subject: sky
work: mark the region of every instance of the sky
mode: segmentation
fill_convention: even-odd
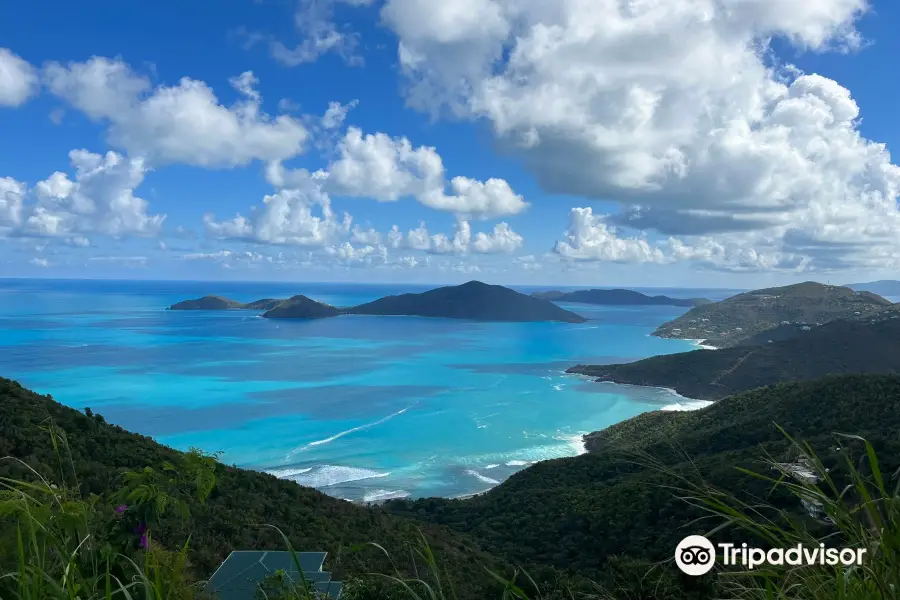
[[[498,283],[664,287],[759,287],[811,280],[844,283],[897,277],[900,255],[900,169],[889,153],[900,143],[900,83],[893,68],[900,53],[900,6],[891,0],[273,0],[119,2],[0,2],[0,277],[396,282],[439,283],[478,279]]]

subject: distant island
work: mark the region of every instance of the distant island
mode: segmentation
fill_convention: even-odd
[[[693,307],[711,303],[709,299],[699,298],[673,298],[662,295],[650,296],[632,290],[622,289],[591,289],[566,292],[558,291],[534,292],[531,296],[555,302],[569,302],[602,305],[664,305],[688,307]]]
[[[313,300],[303,295],[296,295],[287,300],[281,302],[265,312],[263,316],[267,318],[298,319],[306,319],[332,317],[340,315],[341,311],[337,308],[333,306]]]
[[[894,280],[880,280],[875,282],[849,284],[846,286],[857,291],[866,291],[883,296],[900,296],[900,281]]]
[[[837,320],[815,328],[800,329],[797,335],[781,340],[767,340],[757,345],[743,345],[717,350],[699,350],[683,353],[656,356],[630,363],[605,365],[580,365],[570,368],[567,372],[595,377],[597,381],[670,388],[683,395],[694,399],[718,400],[732,394],[781,382],[813,380],[831,374],[900,374],[900,311],[887,309],[871,316],[871,320]]]
[[[168,310],[228,310],[235,309],[258,310],[269,310],[282,303],[284,299],[263,299],[254,301],[247,303],[241,303],[224,297],[213,295],[209,295],[201,298],[179,302],[169,307]]]
[[[471,281],[462,285],[441,287],[421,293],[407,294],[386,297],[354,307],[339,308],[313,300],[303,295],[298,295],[286,300],[260,300],[246,304],[218,296],[212,296],[180,302],[170,306],[169,310],[264,310],[264,318],[305,319],[335,317],[341,315],[414,316],[493,321],[523,322],[542,321],[577,323],[586,322],[585,318],[573,312],[566,310],[547,300],[523,294],[502,286],[486,284],[478,281]]]
[[[805,282],[799,284],[758,290],[742,293],[723,300],[695,307],[683,315],[659,326],[652,335],[665,338],[705,340],[707,344],[720,348],[735,346],[765,331],[784,326],[798,326],[801,331],[805,328],[812,328],[832,320],[862,318],[878,312],[893,304],[888,300],[870,292],[853,290],[848,287],[827,285],[814,282]]]

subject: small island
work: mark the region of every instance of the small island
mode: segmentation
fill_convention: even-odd
[[[558,291],[534,292],[531,296],[556,302],[566,302],[602,305],[618,305],[622,306],[643,305],[665,305],[672,306],[693,307],[711,303],[709,299],[699,298],[673,298],[663,295],[650,296],[636,291],[624,289],[591,289],[566,292]]]
[[[340,308],[319,302],[300,294],[286,300],[260,300],[246,304],[217,296],[208,296],[199,299],[180,302],[171,306],[170,310],[223,310],[236,309],[265,311],[262,316],[266,318],[293,319],[311,319],[335,317],[342,315],[414,316],[489,321],[526,322],[548,321],[552,322],[583,323],[587,319],[573,312],[566,310],[547,300],[523,294],[499,285],[491,285],[478,281],[471,281],[462,285],[441,287],[421,293],[414,293],[389,296],[354,307]]]
[[[262,299],[246,303],[241,303],[224,297],[213,295],[209,295],[201,298],[182,301],[168,307],[168,310],[233,310],[237,309],[244,310],[269,310],[282,303],[284,299]]]
[[[784,326],[790,329],[778,333],[775,338],[783,339],[786,331],[807,331],[832,320],[863,318],[883,310],[892,304],[889,300],[870,292],[856,291],[848,287],[828,285],[815,282],[805,282],[787,286],[763,289],[742,293],[723,300],[695,307],[679,317],[660,325],[651,335],[664,338],[705,340],[707,344],[720,348],[736,346],[755,336],[766,337],[763,332]]]

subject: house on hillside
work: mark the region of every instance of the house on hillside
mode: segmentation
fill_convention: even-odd
[[[281,578],[291,586],[302,586],[304,581],[322,600],[339,600],[343,585],[341,581],[331,581],[331,573],[322,571],[326,555],[326,552],[298,552],[254,550],[232,551],[210,578],[204,591],[221,600],[255,600],[260,597],[265,597],[260,594],[262,583],[272,577]]]

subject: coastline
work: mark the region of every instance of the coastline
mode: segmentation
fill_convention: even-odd
[[[689,341],[693,342],[695,346],[699,349],[712,350],[718,350],[719,348],[711,345],[705,344],[706,339],[685,339],[685,341]]]
[[[698,410],[709,406],[715,403],[715,401],[687,397],[679,393],[675,389],[663,386],[651,386],[612,381],[610,380],[598,380],[593,376],[578,374],[573,374],[590,379],[593,383],[600,384],[612,384],[612,385],[652,389],[657,389],[666,391],[677,397],[686,401],[685,403],[677,402],[673,404],[666,405],[656,410],[667,411],[681,411]]]

